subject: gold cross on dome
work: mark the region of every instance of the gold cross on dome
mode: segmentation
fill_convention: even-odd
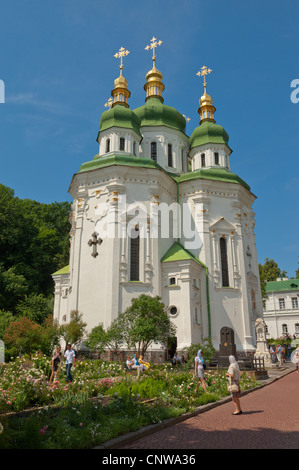
[[[123,57],[128,55],[130,52],[123,47],[122,46],[116,54],[114,54],[115,59],[116,58],[120,58],[121,59],[120,66],[121,74],[122,76],[123,64]]]
[[[113,102],[112,98],[109,98],[107,102],[107,104],[106,102],[104,106],[107,108],[108,106],[110,110],[111,109]]]
[[[155,50],[157,46],[161,46],[162,42],[161,40],[157,41],[157,38],[153,37],[151,40],[151,44],[146,46],[145,49],[146,50],[152,49],[153,51],[153,55],[152,59],[154,62],[156,58],[155,51]]]
[[[191,119],[192,118],[186,117],[186,115],[183,115],[183,116],[188,123]]]
[[[212,69],[208,68],[205,66],[203,66],[200,71],[195,75],[199,76],[203,76],[204,78],[204,86],[206,86],[206,75],[211,73],[212,71]]]

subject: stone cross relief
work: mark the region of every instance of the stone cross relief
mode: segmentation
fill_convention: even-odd
[[[88,242],[88,245],[93,247],[93,252],[92,250],[91,257],[92,255],[95,259],[98,255],[97,249],[97,245],[101,245],[103,241],[101,238],[98,238],[98,233],[96,232],[95,231],[92,235],[92,240],[91,238]]]

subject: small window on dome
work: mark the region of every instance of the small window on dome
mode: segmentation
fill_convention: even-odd
[[[156,142],[151,142],[151,159],[153,159],[156,163],[157,161],[157,146]]]
[[[205,164],[205,154],[203,154],[205,153],[201,154],[201,166],[203,167],[207,166]]]
[[[170,144],[168,144],[168,165],[169,167],[173,167],[173,163],[172,150],[172,145]]]
[[[215,165],[219,165],[219,153],[215,152],[214,155],[214,159]]]
[[[106,153],[110,152],[110,140],[109,137],[106,141]]]
[[[124,152],[125,148],[125,138],[121,137],[120,140],[119,146],[119,150],[123,150]]]
[[[133,153],[136,157],[136,143],[134,140],[133,145]]]

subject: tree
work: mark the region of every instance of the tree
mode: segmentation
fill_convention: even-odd
[[[60,335],[64,338],[65,342],[74,345],[78,344],[83,338],[85,334],[85,328],[88,324],[82,321],[83,316],[84,315],[77,310],[72,310],[70,313],[70,321],[68,324],[60,326]]]
[[[69,221],[70,203],[66,202],[59,203],[45,204],[28,199],[23,200],[16,197],[12,189],[0,184],[0,263],[2,270],[0,277],[0,308],[13,311],[17,302],[23,299],[25,294],[36,293],[34,294],[52,295],[53,285],[51,274],[67,264],[69,257],[69,235],[70,225]],[[14,291],[9,293],[7,289],[2,287],[4,273],[6,280],[10,282],[13,274],[13,281]],[[21,283],[26,285],[25,292]],[[19,287],[15,284],[19,283]]]
[[[117,319],[112,322],[112,323],[106,332],[106,346],[112,354],[112,358],[119,358],[120,356],[121,350],[124,346],[124,343],[122,327],[121,323]]]
[[[3,266],[0,265],[0,309],[14,310],[15,306],[20,299],[24,297],[24,296],[28,290],[28,285],[25,277],[16,273],[16,268],[12,267],[6,270]]]
[[[13,346],[21,349],[23,353],[27,353],[30,359],[33,352],[41,348],[42,340],[42,330],[41,326],[36,324],[26,317],[23,317],[18,320],[11,322],[7,329],[4,336],[4,340],[9,346]]]
[[[267,298],[266,289],[266,282],[275,281],[276,281],[277,278],[286,277],[287,273],[286,271],[281,271],[277,263],[272,259],[265,258],[265,262],[263,265],[259,264],[259,270],[260,282],[261,286],[262,298],[265,299]]]
[[[0,339],[3,340],[6,329],[7,329],[11,322],[15,320],[15,318],[12,313],[8,311],[0,310]]]
[[[42,352],[45,354],[49,355],[52,353],[56,346],[59,346],[60,344],[61,333],[60,328],[57,322],[53,320],[53,316],[49,315],[45,321],[42,335],[41,348]]]
[[[25,316],[30,319],[34,322],[43,325],[47,318],[52,314],[53,310],[53,301],[41,294],[40,295],[33,293],[28,296],[26,295],[24,300],[21,300],[17,305],[15,310],[19,316]]]
[[[100,324],[92,329],[88,336],[87,340],[85,341],[85,345],[90,349],[93,351],[97,351],[99,355],[101,355],[105,349],[107,341],[107,335],[105,331],[102,323],[100,323]]]
[[[143,294],[136,298],[132,299],[132,304],[124,313],[120,314],[117,320],[117,324],[119,329],[122,333],[123,342],[125,342],[129,348],[140,354],[144,355],[149,346],[154,342],[161,343],[166,343],[168,337],[174,337],[177,329],[167,316],[165,305],[161,302],[161,298],[157,296],[153,297]]]

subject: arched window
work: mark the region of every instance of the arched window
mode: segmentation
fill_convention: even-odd
[[[203,154],[205,153],[201,154],[201,166],[204,167],[205,167],[205,154]]]
[[[219,154],[220,153],[216,152],[214,154],[214,161],[215,165],[219,165]]]
[[[110,138],[107,138],[106,143],[106,153],[110,152]]]
[[[125,150],[125,138],[121,137],[120,139],[119,146],[119,150]]]
[[[170,144],[168,144],[168,165],[169,167],[173,167],[173,163],[172,150],[172,145]]]
[[[228,267],[227,250],[227,246],[225,238],[221,237],[223,238],[220,238],[220,253],[221,261],[222,281],[222,286],[225,287],[229,287],[229,278]]]
[[[156,163],[157,161],[157,146],[156,142],[151,142],[151,159],[153,159]]]
[[[136,157],[136,143],[134,140],[133,145],[133,153]]]
[[[184,155],[184,151],[182,148],[181,153],[181,159],[182,171],[185,171],[185,164]]]
[[[252,307],[253,311],[256,311],[256,297],[254,289],[253,290],[252,288],[251,293]]]
[[[132,232],[130,240],[130,281],[139,281],[139,269],[140,247],[140,243],[139,228],[136,226]]]

